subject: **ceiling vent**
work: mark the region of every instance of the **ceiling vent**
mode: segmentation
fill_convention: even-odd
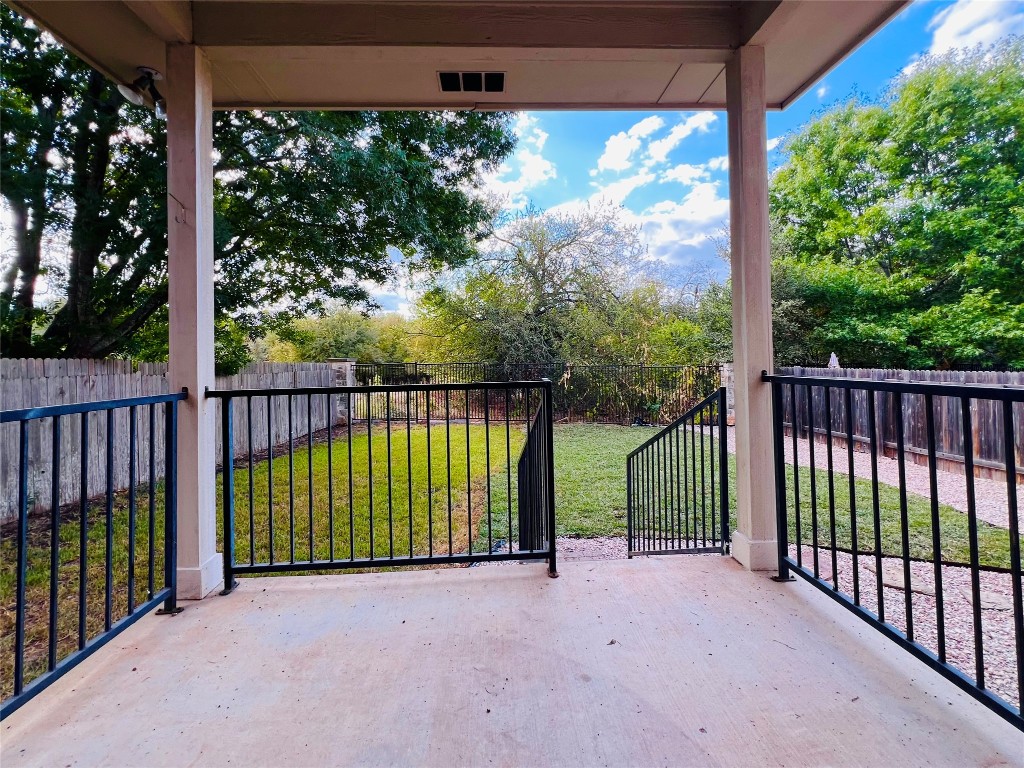
[[[502,93],[505,89],[505,72],[438,72],[438,78],[441,92],[494,93]]]

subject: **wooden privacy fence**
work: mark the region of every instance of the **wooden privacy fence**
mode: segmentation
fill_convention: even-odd
[[[1024,387],[1024,372],[917,371],[886,369],[855,369],[794,367],[780,369],[779,374],[814,377],[837,377],[887,381],[948,383]],[[1005,461],[1002,454],[1004,440],[1001,403],[990,400],[971,400],[971,413],[974,467],[976,476],[1005,480]],[[935,396],[933,408],[939,469],[964,472],[963,423],[959,398]],[[927,440],[924,395],[903,395],[903,410],[906,452],[915,463],[927,465]],[[893,416],[896,393],[881,393],[876,396],[876,428],[885,456],[896,457],[896,422]],[[867,450],[870,431],[866,391],[853,391],[852,396],[852,434],[855,445]],[[849,430],[841,391],[831,390],[832,429],[834,438],[845,444]],[[816,386],[812,391],[813,425],[819,438],[825,435],[825,392]],[[799,435],[806,438],[810,421],[806,397],[798,390],[795,417],[795,425]],[[1024,481],[1024,429],[1014,436],[1018,482]],[[787,432],[794,423],[793,405],[788,388],[783,388],[783,419]],[[1015,424],[1024,424],[1024,405],[1014,404]]]
[[[166,363],[141,363],[135,371],[131,360],[67,360],[0,359],[0,408],[7,410],[162,394],[169,392]],[[259,363],[248,366],[236,375],[216,378],[217,389],[331,386],[336,383],[336,368],[322,363]],[[32,423],[29,430],[29,506],[50,505],[52,436],[48,419]],[[64,417],[61,434],[60,504],[70,503],[81,498],[81,415]],[[18,486],[17,424],[0,424],[0,522],[15,518],[17,512]],[[271,440],[276,445],[289,440],[288,398],[276,398],[271,407],[272,434],[268,435],[267,398],[252,398],[253,452],[266,451]],[[89,417],[89,457],[87,482],[90,496],[106,491],[106,415],[93,413]],[[164,473],[164,419],[156,417],[152,432],[147,408],[137,411],[137,457],[148,457],[150,442],[155,439],[155,476],[161,480]],[[114,484],[119,490],[128,486],[129,462],[129,410],[119,409],[114,415]],[[314,398],[308,422],[305,398],[294,398],[291,436],[306,435],[309,422],[314,431],[326,428],[329,414],[322,398]],[[247,410],[242,402],[235,404],[234,441],[238,457],[248,452]],[[344,402],[334,408],[334,418],[340,422],[344,417]],[[214,405],[219,426],[220,400]],[[221,463],[220,444],[217,440],[217,462]]]

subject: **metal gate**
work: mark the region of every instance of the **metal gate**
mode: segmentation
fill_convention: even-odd
[[[729,550],[728,458],[726,424],[726,389],[720,388],[652,437],[627,456],[627,532],[629,557],[640,555],[718,552],[724,554]]]

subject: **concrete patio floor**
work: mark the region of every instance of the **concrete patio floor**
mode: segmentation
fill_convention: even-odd
[[[527,766],[838,765],[1019,765],[1024,763],[1024,736],[802,581],[778,585],[719,556],[680,556],[646,559],[564,563],[559,580],[548,579],[541,564],[378,574],[246,579],[234,594],[190,604],[179,617],[148,617],[2,723],[3,766],[293,765]]]

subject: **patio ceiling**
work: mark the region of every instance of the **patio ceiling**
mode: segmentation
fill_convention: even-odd
[[[212,66],[214,108],[546,108],[725,109],[725,63],[739,45],[764,47],[767,107],[783,109],[900,10],[907,0],[874,0],[711,2],[704,0],[536,0],[528,4],[506,0],[336,2],[225,0],[143,2],[114,0],[88,3],[17,0],[9,4],[41,24],[90,64],[120,83],[132,81],[140,64],[166,72],[166,44],[191,42],[204,47]],[[504,92],[441,92],[438,75],[442,71],[505,72]]]

